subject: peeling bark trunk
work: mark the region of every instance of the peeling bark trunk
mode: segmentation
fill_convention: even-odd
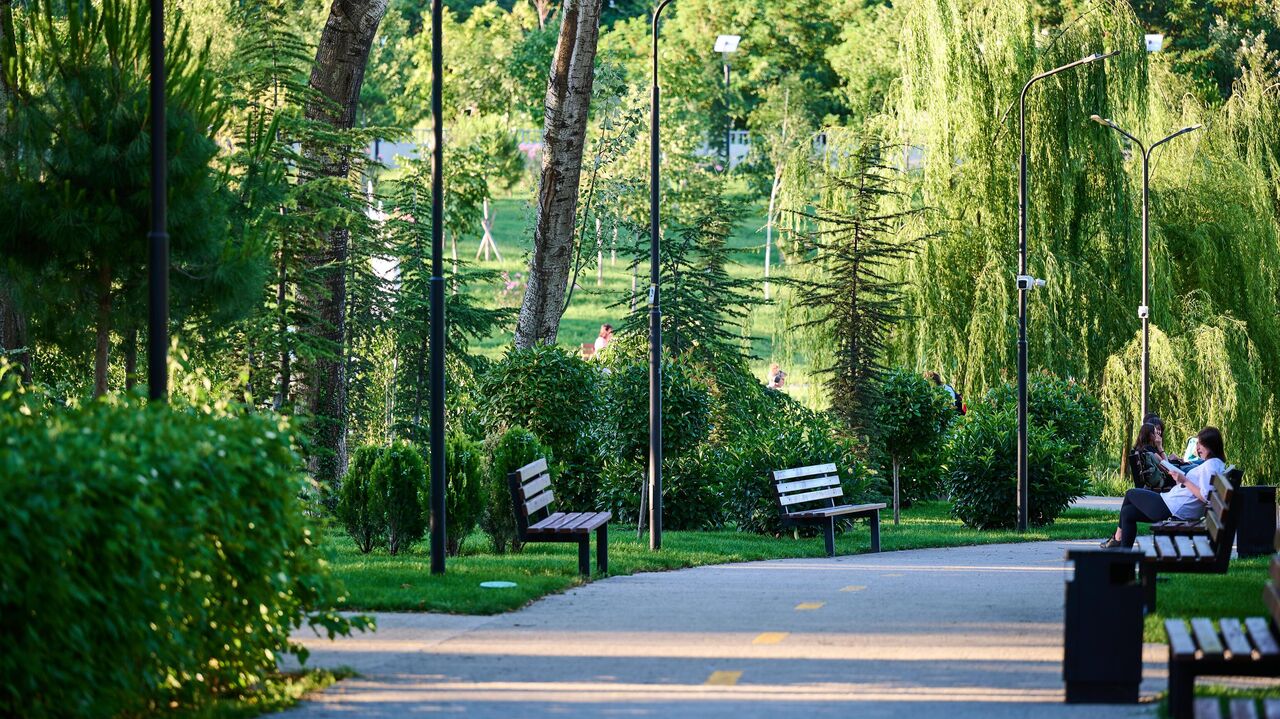
[[[5,355],[20,366],[22,371],[22,381],[29,384],[31,380],[31,354],[27,345],[25,317],[18,310],[10,295],[0,285],[0,355]]]
[[[314,451],[309,465],[314,478],[325,488],[334,489],[347,464],[346,435],[347,424],[345,363],[346,329],[346,270],[350,237],[347,228],[328,229],[318,251],[304,258],[305,270],[315,279],[299,297],[307,318],[301,330],[319,340],[330,353],[307,362],[300,369],[304,378],[305,404],[313,420]],[[322,98],[307,105],[306,117],[340,130],[353,128],[357,104],[373,38],[388,6],[388,0],[334,0],[317,48],[310,85]],[[312,145],[303,150],[315,164],[321,177],[345,177],[350,171],[349,153]]]
[[[593,86],[595,57],[598,43],[601,0],[565,0],[561,13],[561,25],[558,42],[552,60],[545,104],[543,159],[529,279],[517,322],[515,341],[517,347],[527,348],[540,343],[552,344],[556,341],[573,255],[575,223],[587,123]]]

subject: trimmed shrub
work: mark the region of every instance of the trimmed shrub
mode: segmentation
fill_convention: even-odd
[[[446,544],[447,553],[455,556],[460,552],[462,544],[475,528],[484,509],[485,473],[483,450],[480,445],[462,433],[452,433],[447,437],[446,444],[447,497],[446,504],[447,539]]]
[[[1046,427],[1055,436],[1086,455],[1091,455],[1098,446],[1104,424],[1100,402],[1091,395],[1082,384],[1042,372],[1028,377],[1028,424]],[[1017,411],[1017,389],[1015,384],[1005,383],[992,389],[983,402],[998,411]],[[1079,460],[1083,466],[1085,456]]]
[[[381,449],[376,446],[362,446],[352,455],[347,472],[340,487],[338,500],[335,510],[337,517],[360,551],[366,554],[385,540],[385,519],[377,513],[373,499],[372,470],[381,453]]]
[[[542,457],[546,457],[549,463],[553,461],[552,450],[540,442],[536,435],[521,427],[514,427],[499,435],[494,435],[485,441],[485,448],[489,458],[487,477],[484,489],[484,510],[480,519],[481,528],[491,538],[495,553],[504,554],[508,543],[515,552],[522,548],[516,534],[515,515],[507,479],[509,473]]]
[[[915,500],[931,498],[941,492],[941,451],[947,428],[957,415],[950,394],[917,372],[904,368],[894,368],[885,373],[878,389],[878,400],[872,411],[873,422],[872,461],[878,466],[881,476],[891,483],[896,469],[899,481],[899,497],[901,506],[909,506]]]
[[[371,483],[373,492],[372,512],[383,519],[388,552],[394,556],[423,538],[427,527],[425,516],[427,509],[427,469],[417,450],[410,444],[398,442],[384,449],[373,466]]]
[[[777,535],[783,532],[770,472],[778,469],[834,463],[840,475],[846,500],[851,503],[868,501],[879,496],[877,477],[860,462],[858,443],[842,434],[839,421],[830,416],[809,410],[785,397],[771,423],[762,425],[756,435],[743,435],[724,449],[723,456],[724,491],[726,518],[743,531]]]
[[[987,407],[972,408],[952,433],[948,446],[949,470],[945,480],[953,502],[953,514],[968,526],[978,529],[1008,529],[1016,526],[1017,513],[1016,444],[1016,412],[1011,410],[993,411]],[[1028,477],[1029,487],[1028,522],[1033,526],[1049,525],[1067,508],[1072,500],[1084,494],[1087,481],[1086,473],[1078,464],[1079,457],[1074,446],[1056,436],[1048,427],[1032,424],[1028,434]]]
[[[527,349],[509,349],[501,360],[490,365],[479,379],[479,402],[486,434],[502,433],[513,427],[526,427],[553,451],[559,462],[553,474],[557,496],[569,506],[585,509],[595,506],[600,465],[599,443],[592,435],[599,396],[599,369],[567,350],[555,346],[540,345]]]
[[[724,486],[725,459],[722,448],[704,444],[692,451],[674,458],[664,458],[663,483],[663,527],[672,530],[705,530],[722,528],[726,521]],[[616,521],[629,524],[638,519],[641,493],[647,490],[645,464],[634,460],[606,460],[601,477],[601,505],[612,512]]]
[[[142,407],[130,400],[94,401],[79,407],[31,412],[10,385],[0,391],[0,498],[6,516],[0,531],[0,716],[97,718],[165,712],[171,703],[195,706],[215,694],[245,691],[276,670],[278,654],[292,653],[305,660],[306,650],[289,642],[289,632],[305,624],[347,635],[353,624],[332,611],[313,613],[312,608],[339,607],[342,599],[314,547],[315,536],[299,497],[306,484],[291,425],[275,415],[220,409],[201,411],[157,404]]]
[[[649,444],[649,365],[645,362],[622,357],[608,362],[610,372],[602,387],[607,414],[602,418],[601,440],[608,456],[642,462],[646,460]],[[695,379],[684,362],[675,362],[664,356],[662,368],[663,395],[663,456],[674,458],[690,450],[706,440],[711,430],[711,395],[707,385]]]

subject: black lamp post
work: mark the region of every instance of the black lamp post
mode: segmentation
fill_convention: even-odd
[[[1140,149],[1142,156],[1142,219],[1141,223],[1142,243],[1142,280],[1141,303],[1138,308],[1138,314],[1142,327],[1141,384],[1140,396],[1141,416],[1144,420],[1148,416],[1149,382],[1149,229],[1148,221],[1149,207],[1149,162],[1151,154],[1155,148],[1179,136],[1199,129],[1202,125],[1198,124],[1183,128],[1154,143],[1148,148],[1133,135],[1121,128],[1112,121],[1093,114],[1092,120],[1119,133],[1130,140]]]
[[[167,230],[166,74],[164,39],[163,0],[150,0],[150,58],[151,162],[151,228],[148,234],[149,258],[148,394],[152,401],[167,402],[168,299],[169,236]]]
[[[661,546],[662,520],[662,340],[660,299],[659,164],[660,160],[659,137],[659,110],[658,55],[659,26],[661,11],[673,0],[661,0],[653,14],[650,152],[650,265],[651,285],[649,291],[650,319],[649,426],[649,501],[650,550],[659,550]]]
[[[445,401],[445,293],[443,271],[443,147],[442,108],[442,0],[432,0],[432,95],[431,99],[433,131],[432,178],[432,276],[429,283],[431,364],[430,369],[430,450],[431,574],[445,573],[446,529]]]
[[[1024,86],[1019,97],[1019,129],[1020,153],[1018,197],[1019,203],[1018,229],[1019,233],[1019,267],[1016,282],[1019,295],[1019,322],[1017,371],[1018,377],[1017,497],[1018,503],[1017,531],[1026,531],[1028,524],[1028,510],[1029,488],[1027,469],[1028,439],[1027,410],[1027,318],[1028,292],[1038,286],[1043,286],[1044,280],[1035,279],[1028,274],[1027,261],[1026,219],[1027,215],[1027,166],[1025,113],[1026,95],[1031,86],[1038,81],[1075,67],[1117,55],[1118,51],[1105,54],[1094,54],[1076,61],[1034,76]]]

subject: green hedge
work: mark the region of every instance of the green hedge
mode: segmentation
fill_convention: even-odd
[[[0,548],[0,716],[104,718],[144,713],[172,703],[195,704],[215,693],[244,690],[275,669],[278,655],[290,652],[305,660],[305,649],[289,644],[289,632],[305,623],[332,633],[348,634],[353,624],[330,611],[309,614],[310,608],[339,606],[342,600],[313,548],[315,540],[299,498],[306,487],[291,427],[279,418],[262,414],[208,413],[160,406],[142,407],[132,401],[97,401],[78,408],[36,411],[8,384],[0,393]]]

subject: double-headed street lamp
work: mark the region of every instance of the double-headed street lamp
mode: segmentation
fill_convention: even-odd
[[[1095,54],[1037,75],[1028,80],[1020,94],[1019,126],[1020,152],[1018,199],[1019,203],[1019,262],[1016,284],[1019,295],[1019,322],[1017,371],[1018,375],[1018,429],[1017,448],[1018,512],[1017,531],[1026,531],[1028,524],[1028,510],[1029,488],[1027,470],[1028,440],[1027,411],[1027,318],[1028,292],[1038,286],[1043,286],[1044,282],[1028,275],[1026,226],[1027,210],[1027,164],[1025,110],[1027,93],[1031,86],[1038,81],[1076,67],[1115,56],[1119,51],[1103,54]]]
[[[662,0],[654,11],[652,25],[652,70],[650,148],[650,286],[648,299],[650,307],[649,438],[649,499],[650,549],[655,550],[661,549],[662,515],[662,384],[661,361],[662,345],[660,299],[659,163],[660,159],[659,136],[659,111],[658,56],[659,25],[661,12],[673,0]]]
[[[443,275],[443,162],[442,95],[442,0],[432,0],[432,94],[431,98],[433,135],[432,172],[432,218],[431,233],[432,255],[432,275],[429,282],[430,326],[430,458],[431,574],[445,573],[446,529],[445,399],[445,281]]]
[[[1142,281],[1141,302],[1138,308],[1138,316],[1141,320],[1142,332],[1141,377],[1141,416],[1144,420],[1148,416],[1149,384],[1149,228],[1148,220],[1149,208],[1149,162],[1151,154],[1157,147],[1177,137],[1199,129],[1200,124],[1185,127],[1169,135],[1147,147],[1133,135],[1121,128],[1112,121],[1095,114],[1090,118],[1099,124],[1114,130],[1130,140],[1140,149],[1142,157],[1142,219],[1141,223],[1142,243]]]

